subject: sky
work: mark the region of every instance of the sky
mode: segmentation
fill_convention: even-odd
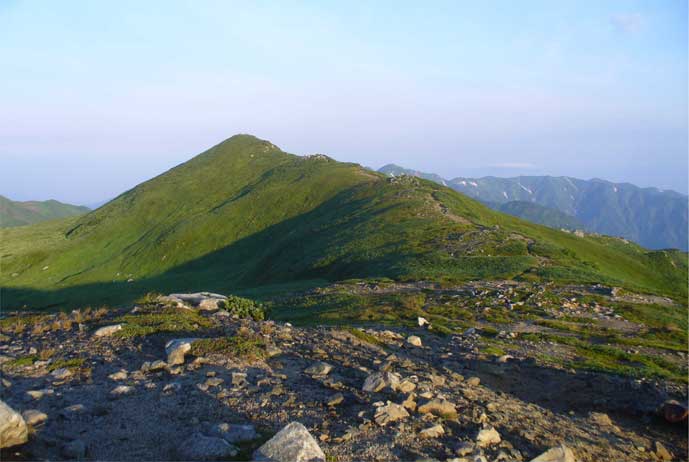
[[[688,191],[688,99],[687,0],[432,1],[244,1],[40,1],[0,0],[0,193],[15,200],[52,199],[88,205],[108,199],[188,159],[236,133],[251,133],[295,154],[325,153],[336,159],[378,168],[390,162],[450,178],[460,176],[566,175]]]

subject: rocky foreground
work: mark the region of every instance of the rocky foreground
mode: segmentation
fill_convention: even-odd
[[[687,401],[685,389],[599,373],[547,368],[530,359],[509,356],[489,357],[475,353],[476,333],[442,336],[433,333],[421,318],[417,329],[296,328],[290,325],[233,316],[222,308],[222,295],[168,296],[128,310],[75,312],[68,316],[19,316],[11,333],[6,330],[0,350],[3,374],[0,408],[0,440],[3,460],[267,460],[284,461],[430,460],[464,462],[531,461],[628,461],[687,460],[686,415],[684,406],[667,400]]]

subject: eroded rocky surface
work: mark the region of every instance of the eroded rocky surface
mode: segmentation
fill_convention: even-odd
[[[175,307],[163,304],[114,310],[55,329],[23,329],[5,334],[0,353],[3,359],[2,400],[21,414],[30,428],[29,442],[3,450],[3,460],[246,460],[263,457],[285,445],[265,443],[286,427],[300,438],[290,456],[308,452],[314,460],[358,461],[363,460],[517,461],[642,461],[687,459],[686,421],[670,424],[657,410],[668,398],[686,404],[686,393],[679,386],[597,373],[548,368],[527,357],[499,357],[477,353],[475,332],[458,335],[437,335],[421,321],[418,327],[367,328],[364,334],[335,327],[296,328],[287,323],[232,318],[220,309],[200,309],[201,301],[194,307]],[[168,316],[183,316],[162,330],[128,329],[140,315],[162,320]],[[315,439],[308,442],[304,429]],[[323,460],[313,444],[323,450]],[[125,327],[103,329],[122,323]]]

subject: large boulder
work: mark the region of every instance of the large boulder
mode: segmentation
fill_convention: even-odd
[[[253,455],[254,460],[259,461],[282,462],[325,462],[325,455],[314,438],[304,426],[298,422],[292,422],[282,429],[272,438],[255,451]]]
[[[182,338],[171,340],[165,345],[165,349],[167,357],[167,365],[179,365],[184,363],[185,354],[191,350],[192,343],[198,339],[192,338]]]
[[[225,460],[233,458],[239,453],[238,448],[228,443],[225,439],[218,437],[211,437],[205,436],[200,433],[195,433],[181,443],[177,450],[178,455],[182,460],[197,461]]]
[[[28,440],[28,429],[24,419],[21,415],[9,406],[3,401],[0,400],[0,448],[6,448],[26,443]]]
[[[177,293],[166,296],[160,297],[159,300],[164,303],[173,303],[180,307],[193,308],[197,308],[203,310],[216,310],[220,307],[220,303],[228,299],[224,295],[207,292],[200,292],[198,293]]]

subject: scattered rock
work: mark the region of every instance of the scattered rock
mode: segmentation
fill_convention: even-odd
[[[448,419],[456,419],[458,415],[455,405],[448,401],[444,399],[434,399],[429,401],[418,407],[418,412],[424,414],[429,413],[434,415],[440,417]]]
[[[3,401],[0,400],[0,448],[6,448],[26,443],[28,440],[28,429],[25,421],[22,416]]]
[[[402,393],[409,393],[415,390],[417,386],[415,383],[408,379],[403,379],[399,384],[397,388],[397,390],[401,392]]]
[[[418,316],[417,321],[419,327],[423,327],[430,324],[427,319],[426,319],[423,317],[419,317]]]
[[[336,393],[336,394],[330,397],[327,402],[327,405],[332,407],[340,404],[344,401],[344,397],[342,393]]]
[[[414,335],[407,337],[406,342],[407,344],[416,347],[422,347],[422,341],[420,337]]]
[[[233,372],[231,375],[231,382],[234,387],[238,387],[238,388],[246,386],[248,384],[247,375],[246,373],[237,372]]]
[[[123,329],[122,324],[111,325],[102,327],[96,330],[93,335],[96,338],[108,337]]]
[[[597,424],[602,427],[606,427],[613,426],[613,423],[610,418],[607,414],[603,413],[592,412],[589,417]]]
[[[657,441],[655,443],[655,453],[658,458],[663,461],[669,461],[673,460],[673,455],[661,442]]]
[[[172,382],[167,384],[163,387],[163,391],[164,393],[168,393],[177,392],[181,390],[181,384],[177,382]]]
[[[406,409],[402,406],[396,403],[388,402],[388,404],[377,408],[374,418],[375,422],[379,425],[384,426],[389,423],[404,419],[410,416]]]
[[[411,393],[405,400],[401,405],[410,411],[415,411],[417,407],[417,404],[415,400],[416,396],[414,393]]]
[[[114,381],[117,381],[126,380],[128,376],[128,372],[126,370],[122,369],[118,371],[109,375],[108,374],[108,378]]]
[[[67,368],[59,368],[55,370],[50,374],[56,379],[59,380],[64,380],[72,376],[73,375],[73,371],[71,369]]]
[[[563,444],[560,445],[560,446],[550,449],[544,453],[533,459],[531,462],[576,462],[576,460],[572,451],[572,450]]]
[[[191,345],[197,339],[191,338],[183,338],[181,339],[175,339],[170,341],[165,345],[165,349],[167,357],[167,363],[170,365],[178,365],[184,363],[185,354],[191,350]]]
[[[152,362],[149,367],[148,370],[150,372],[154,372],[163,370],[167,367],[167,363],[165,361],[159,360],[155,360],[157,361]]]
[[[478,386],[480,383],[480,379],[481,378],[473,376],[475,377],[471,377],[466,380],[466,383],[471,386]]]
[[[203,311],[207,311],[211,312],[219,310],[224,302],[225,299],[217,298],[207,298],[203,300],[198,304],[198,309]]]
[[[232,445],[222,438],[218,437],[209,437],[197,432],[193,434],[181,443],[177,450],[180,459],[194,461],[226,460],[235,457],[239,452],[238,448]]]
[[[253,455],[254,459],[258,461],[285,462],[325,462],[325,455],[319,446],[317,442],[303,425],[297,422],[292,422],[282,429],[272,438],[255,451]]]
[[[501,442],[501,438],[498,432],[492,427],[480,430],[476,438],[476,442],[479,447],[485,448],[495,444],[499,444]]]
[[[400,382],[400,378],[398,374],[387,372],[376,372],[371,374],[366,378],[362,388],[363,391],[368,392],[393,391],[397,390]]]
[[[60,415],[66,419],[70,420],[75,418],[78,416],[86,413],[86,408],[83,404],[79,403],[72,405],[68,406],[61,411]]]
[[[464,456],[470,454],[474,451],[475,445],[473,442],[464,441],[459,444],[455,449],[455,453],[460,456]]]
[[[423,438],[437,438],[441,436],[445,433],[443,426],[439,424],[430,427],[423,430],[418,434]]]
[[[35,426],[39,425],[47,420],[48,415],[38,410],[34,409],[30,409],[22,412],[22,416],[27,425],[31,426]]]
[[[309,375],[320,376],[324,376],[331,372],[333,368],[333,366],[325,362],[320,361],[315,363],[303,371]]]
[[[114,398],[116,398],[130,394],[134,392],[135,388],[131,386],[124,385],[120,385],[111,390],[110,392],[110,396]]]
[[[205,381],[205,385],[209,387],[215,387],[221,385],[224,381],[224,379],[217,377],[210,377]]]
[[[26,397],[29,399],[38,400],[47,395],[53,395],[54,391],[51,389],[43,389],[39,390],[30,390],[26,392]]]

